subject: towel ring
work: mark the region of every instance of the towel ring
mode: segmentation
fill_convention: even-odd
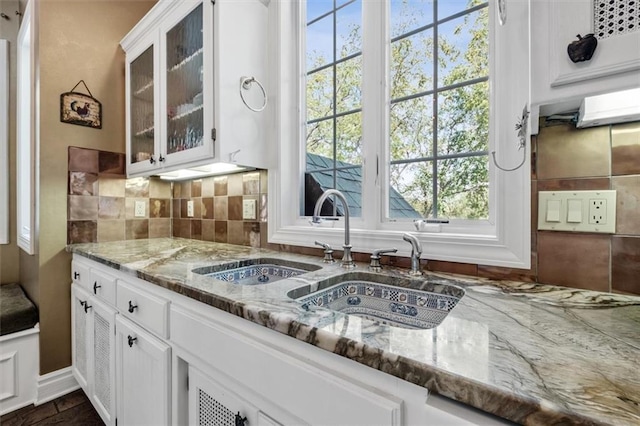
[[[254,77],[249,77],[243,76],[240,80],[240,84],[239,88],[240,96],[242,100],[246,107],[252,111],[256,112],[260,112],[264,110],[267,104],[267,95],[265,90],[262,84]],[[245,99],[243,94],[243,90],[250,90],[252,83],[256,83],[262,92],[263,97],[264,101],[261,107],[255,108],[249,105]]]

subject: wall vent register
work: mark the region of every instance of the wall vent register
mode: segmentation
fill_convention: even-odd
[[[637,31],[640,24],[640,0],[593,0],[594,14],[594,33],[598,39],[602,39],[610,37],[629,33]]]

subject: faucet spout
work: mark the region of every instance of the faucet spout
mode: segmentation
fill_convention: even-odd
[[[329,196],[334,195],[340,200],[343,206],[345,214],[344,213],[345,225],[345,233],[343,249],[343,256],[341,264],[342,268],[354,268],[355,264],[352,258],[350,240],[350,211],[344,194],[338,190],[334,189],[328,189],[320,196],[315,205],[314,212],[312,219],[312,223],[318,223],[321,221],[320,212],[322,206]]]
[[[411,260],[411,271],[408,273],[411,275],[422,275],[422,271],[420,269],[420,257],[422,253],[422,246],[420,242],[417,237],[406,232],[403,236],[403,240],[408,242],[412,245]]]

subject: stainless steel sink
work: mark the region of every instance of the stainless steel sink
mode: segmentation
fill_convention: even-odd
[[[203,267],[194,269],[192,272],[214,278],[218,280],[234,284],[245,285],[256,285],[272,283],[284,279],[300,275],[310,271],[318,270],[320,267],[316,265],[297,262],[273,258],[252,258],[223,264]]]
[[[352,272],[322,281],[316,286],[307,285],[290,291],[287,296],[302,303],[303,309],[310,310],[322,307],[349,315],[353,315],[396,327],[415,329],[430,329],[439,325],[465,294],[462,288],[446,283],[444,279],[417,279],[360,272]]]

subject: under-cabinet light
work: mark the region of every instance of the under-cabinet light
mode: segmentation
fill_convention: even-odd
[[[576,127],[581,128],[636,121],[640,121],[640,88],[614,92],[602,95],[587,97],[583,100],[580,107],[578,119]]]
[[[184,180],[210,176],[225,174],[236,173],[238,172],[252,170],[252,168],[245,167],[227,163],[215,163],[207,165],[177,170],[158,174],[161,179],[172,181]]]

